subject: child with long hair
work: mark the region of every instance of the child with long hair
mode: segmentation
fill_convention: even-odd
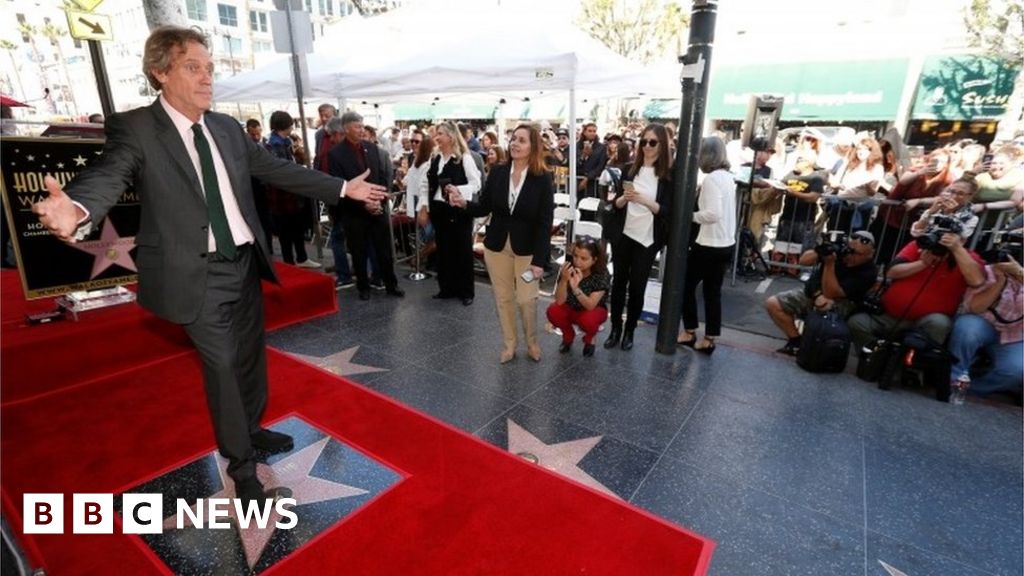
[[[574,326],[578,326],[584,333],[583,340],[583,355],[589,357],[594,354],[595,348],[593,341],[600,327],[608,317],[607,298],[610,282],[607,271],[605,254],[599,240],[587,237],[581,237],[572,244],[571,256],[561,268],[554,301],[548,308],[546,313],[550,323],[562,331],[563,341],[559,349],[560,353],[568,353],[575,339]]]

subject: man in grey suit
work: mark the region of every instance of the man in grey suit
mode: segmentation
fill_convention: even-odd
[[[162,93],[153,105],[108,117],[105,127],[107,138],[102,156],[62,190],[55,180],[47,177],[48,198],[32,207],[42,223],[61,240],[71,243],[81,239],[102,219],[130,184],[141,197],[141,219],[136,239],[140,304],[160,317],[183,326],[202,358],[207,402],[219,451],[229,460],[228,472],[234,481],[237,498],[264,503],[268,497],[256,475],[256,449],[274,453],[292,450],[291,437],[262,428],[260,422],[268,399],[261,277],[276,281],[264,235],[254,202],[250,178],[334,205],[341,197],[375,204],[386,197],[382,187],[365,182],[366,174],[346,181],[276,158],[247,137],[233,118],[209,111],[212,103],[212,63],[205,37],[194,30],[167,26],[154,30],[145,44],[143,67],[151,84]]]

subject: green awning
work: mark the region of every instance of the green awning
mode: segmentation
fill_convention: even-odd
[[[766,64],[716,67],[712,70],[706,117],[710,119],[741,120],[745,117],[750,94],[772,94],[785,96],[782,119],[791,120],[890,121],[896,117],[908,69],[908,59]]]
[[[432,103],[398,103],[391,106],[396,121],[435,120],[490,119],[494,119],[496,104],[467,104],[451,101],[441,101]]]
[[[650,120],[675,120],[677,123],[681,113],[681,99],[652,99],[645,106],[642,113],[643,118]]]
[[[998,118],[1005,113],[1020,67],[1000,59],[971,55],[953,56],[932,56],[925,61],[917,91],[912,115],[912,119],[943,120],[978,120]]]
[[[522,119],[537,120],[565,120],[568,116],[566,102],[543,100],[536,102],[528,102],[523,105],[518,118]]]

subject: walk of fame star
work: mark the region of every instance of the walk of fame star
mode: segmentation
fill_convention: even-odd
[[[359,346],[355,346],[324,357],[317,357],[299,354],[290,354],[293,356],[304,361],[321,367],[335,374],[342,376],[349,376],[370,373],[384,372],[388,369],[365,365],[354,363],[353,358],[360,348]]]
[[[545,443],[510,419],[507,419],[508,435],[508,451],[525,459],[606,494],[619,498],[620,497],[581,469],[578,465],[589,452],[602,440],[603,436],[598,436],[552,444]]]
[[[93,267],[89,279],[94,279],[109,267],[115,264],[137,273],[135,262],[130,256],[130,252],[135,246],[135,237],[120,237],[109,217],[104,222],[99,240],[78,242],[69,245],[73,248],[92,254],[94,258]]]
[[[403,475],[343,442],[314,427],[297,415],[275,423],[272,429],[293,436],[296,449],[289,453],[269,456],[257,464],[257,475],[268,490],[297,501],[290,509],[299,519],[292,529],[276,529],[276,523],[280,517],[272,505],[266,528],[260,529],[250,514],[248,528],[240,529],[233,500],[227,508],[229,529],[195,529],[185,517],[183,529],[177,529],[176,504],[179,497],[193,507],[196,501],[235,497],[234,484],[227,474],[227,461],[216,452],[211,452],[149,481],[128,489],[124,493],[154,493],[163,495],[165,515],[176,514],[165,519],[162,533],[140,535],[143,541],[167,567],[167,572],[177,574],[259,574],[287,560],[288,556],[373,501],[402,480]],[[115,507],[124,515],[120,496],[116,496]]]
[[[310,476],[310,471],[318,460],[330,438],[323,439],[272,465],[257,464],[257,475],[267,490],[284,487],[291,491],[291,498],[296,499],[296,506],[367,494],[366,490]],[[253,522],[246,528],[240,528],[237,522],[236,510],[232,504],[229,510],[229,516],[236,524],[249,568],[255,567],[275,530],[280,517],[275,506],[271,508],[270,518],[265,528],[260,528]],[[208,499],[236,498],[234,483],[227,475],[228,460],[216,454],[217,466],[223,488]],[[164,520],[164,529],[175,529],[177,517],[173,515]]]

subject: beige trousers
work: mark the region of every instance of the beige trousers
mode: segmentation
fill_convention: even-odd
[[[505,351],[514,351],[517,345],[516,328],[516,307],[519,309],[528,346],[537,346],[536,317],[537,302],[539,291],[539,279],[529,283],[523,281],[521,275],[530,267],[532,256],[518,256],[513,252],[509,239],[501,253],[485,249],[485,261],[496,300],[497,310],[502,332]]]

